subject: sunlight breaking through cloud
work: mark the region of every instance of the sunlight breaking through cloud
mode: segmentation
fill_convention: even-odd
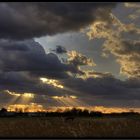
[[[15,92],[11,92],[8,90],[6,90],[4,91],[11,95],[16,96],[20,96],[22,95]]]
[[[42,82],[55,87],[63,89],[64,88],[63,85],[60,84],[58,80],[51,79],[45,78],[40,78],[40,79]]]
[[[76,99],[77,97],[78,96],[71,95],[69,96],[52,96],[53,99],[60,99],[69,98]]]
[[[15,96],[19,96],[29,98],[34,98],[35,95],[32,93],[22,93],[12,92],[8,90],[6,90],[4,91],[11,95]]]
[[[14,104],[10,105],[7,107],[8,111],[13,111],[18,112],[22,111],[23,112],[41,112],[45,111],[44,107],[42,105],[35,103],[32,103],[28,104]]]
[[[120,64],[120,74],[126,75],[126,76],[130,78],[135,77],[135,78],[140,76],[140,71],[139,67],[140,67],[139,61],[138,61],[140,57],[139,52],[139,46],[140,42],[139,41],[135,36],[139,36],[140,32],[140,30],[133,22],[131,23],[124,23],[117,18],[114,14],[111,13],[110,16],[112,20],[111,23],[110,23],[103,21],[99,21],[95,22],[89,27],[90,29],[86,33],[90,40],[96,38],[101,39],[101,38],[105,39],[105,40],[102,47],[103,49],[102,57],[103,56],[107,57],[111,54],[116,57],[116,62]],[[136,39],[130,39],[129,37],[132,33],[135,38]],[[127,36],[125,35],[123,34],[127,34]]]
[[[83,105],[87,107],[88,107],[88,105],[84,103],[84,102],[77,98],[79,97],[72,95],[67,95],[65,96],[52,96],[52,99],[56,100],[60,105],[67,107],[74,107],[83,106]]]

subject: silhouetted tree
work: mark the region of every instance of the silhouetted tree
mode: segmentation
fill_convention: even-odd
[[[86,109],[83,110],[83,115],[86,116],[88,116],[89,115],[89,111]]]
[[[7,111],[7,109],[6,108],[2,108],[0,111],[0,113],[6,113]]]
[[[6,108],[2,108],[0,111],[0,116],[5,116],[7,112],[7,109]]]
[[[91,111],[90,114],[90,116],[97,117],[102,117],[103,115],[103,113],[98,111]]]

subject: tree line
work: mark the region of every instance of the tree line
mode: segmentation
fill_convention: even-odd
[[[6,108],[2,108],[0,111],[0,117],[11,116],[42,116],[46,117],[44,116],[49,117],[65,117],[69,116],[76,117],[100,117],[111,116],[109,117],[118,116],[125,116],[140,115],[139,113],[131,111],[130,112],[114,113],[108,113],[110,114],[99,112],[101,111],[90,111],[86,109],[82,110],[82,109],[73,108],[70,110],[66,110],[62,112],[58,111],[52,112],[32,112],[34,113],[28,112],[24,112],[20,111],[16,112],[8,112]]]

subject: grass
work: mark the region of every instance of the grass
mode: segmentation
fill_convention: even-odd
[[[0,118],[0,137],[140,137],[140,118],[101,118],[85,117],[87,118],[82,117],[78,117],[73,120],[65,121],[65,119],[60,117],[23,117],[12,117],[10,118]]]

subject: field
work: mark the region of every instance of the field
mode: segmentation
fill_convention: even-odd
[[[61,117],[8,117],[10,118],[2,117],[4,118],[0,118],[0,137],[140,137],[140,118],[103,118],[83,117],[78,117],[73,120],[70,120],[66,121],[65,118]]]

